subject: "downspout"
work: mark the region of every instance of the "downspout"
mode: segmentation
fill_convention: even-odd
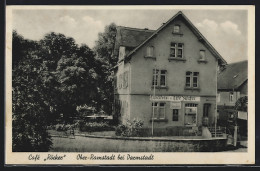
[[[217,69],[218,65],[218,61],[217,59],[216,66],[216,93],[215,106],[216,104],[215,109],[215,136],[216,138],[216,134],[217,120],[217,76],[218,78]]]

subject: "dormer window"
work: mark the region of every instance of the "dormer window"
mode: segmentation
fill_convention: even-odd
[[[173,32],[176,33],[180,33],[180,25],[174,25],[174,27]]]
[[[146,57],[154,57],[154,47],[153,46],[149,46],[148,48],[147,46]]]

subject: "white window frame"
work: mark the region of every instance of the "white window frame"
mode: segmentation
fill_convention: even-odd
[[[185,83],[185,87],[191,88],[192,86],[192,72],[188,71],[186,72]],[[187,84],[187,77],[188,77],[190,81],[190,85],[188,87]],[[191,73],[189,74],[191,75],[187,75],[187,72]]]
[[[171,42],[170,51],[170,58],[181,58],[181,59],[184,58],[184,43],[181,43]],[[178,56],[178,53],[180,49],[182,51],[181,56],[181,57]],[[172,56],[171,51],[173,48],[174,50],[174,56]],[[181,45],[181,47],[178,46]]]
[[[153,73],[152,86],[161,87],[166,87],[167,83],[167,70],[163,70],[156,69],[156,71],[155,73],[155,69],[153,69]],[[164,76],[165,80],[164,78],[165,85],[162,85],[161,82],[161,77]],[[163,71],[166,73],[162,74]],[[156,85],[153,83],[156,82]]]
[[[159,76],[160,70],[156,69],[157,70],[153,69],[153,73],[152,86],[159,86]],[[154,84],[155,83],[157,84]]]
[[[177,46],[177,56],[175,57],[179,58],[183,58],[184,54],[183,56],[184,52],[184,44],[182,43],[178,43]],[[178,56],[178,53],[180,49],[182,53],[181,52],[181,57]],[[178,46],[181,45],[181,47]]]
[[[171,42],[171,44],[170,49],[174,49],[174,56],[171,55],[171,52],[170,54],[170,58],[176,58],[177,56],[176,52],[177,54],[177,43]]]
[[[165,113],[166,103],[164,102],[152,102],[152,119],[165,119],[166,111]],[[163,109],[163,117],[159,117],[161,116],[159,112],[160,112],[160,109]],[[163,104],[163,106],[160,106],[160,104]],[[157,103],[156,104],[156,105],[153,104]],[[153,113],[154,111],[154,115]]]
[[[194,72],[188,71],[187,70],[185,77],[185,86],[186,88],[199,88],[199,76],[199,72]],[[197,78],[197,86],[195,87],[194,84],[194,78]],[[191,79],[190,80],[190,86],[187,86],[187,78]],[[187,75],[188,72],[191,74],[189,75]],[[197,75],[193,75],[196,73],[198,73]]]
[[[199,72],[193,72],[192,79],[192,86],[193,88],[197,88],[199,87],[199,83],[198,78],[199,80]],[[195,87],[194,84],[194,78],[197,78],[197,86]],[[198,75],[195,75],[195,73],[198,73]]]

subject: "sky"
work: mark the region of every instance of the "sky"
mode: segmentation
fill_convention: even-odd
[[[117,25],[138,28],[147,28],[155,30],[168,20],[180,10],[178,9],[123,9],[77,9],[28,9],[17,9],[13,10],[12,27],[15,30],[25,38],[33,40],[39,40],[43,38],[46,33],[55,32],[64,34],[75,39],[76,43],[81,44],[87,44],[91,49],[95,44],[99,32],[103,32],[106,25],[108,25],[113,22]],[[248,42],[248,20],[247,16],[248,14],[246,10],[184,10],[180,9],[199,30],[228,63],[239,62],[237,61],[247,60]]]

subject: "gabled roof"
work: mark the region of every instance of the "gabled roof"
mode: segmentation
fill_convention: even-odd
[[[239,88],[244,82],[248,80],[248,61],[246,60],[247,61],[243,61],[229,64],[225,66],[225,69],[220,72],[218,76],[218,82],[217,87],[218,85],[218,90],[234,90]]]
[[[155,30],[144,29],[134,28],[119,26],[117,26],[117,33],[115,45],[114,50],[114,55],[118,55],[118,51],[120,46],[124,46],[125,47],[129,50],[132,50],[140,44],[149,37],[151,36],[154,31]]]
[[[197,37],[198,37],[199,40],[204,43],[211,52],[217,59],[218,61],[221,65],[225,65],[227,64],[225,60],[223,58],[215,49],[207,40],[199,31],[191,22],[180,10],[177,14],[176,14],[164,24],[150,35],[149,37],[136,47],[127,55],[126,56],[123,60],[130,60],[133,54],[150,40],[155,36],[162,30],[170,23],[176,18],[180,16],[180,17],[184,17],[183,18],[186,23]]]

